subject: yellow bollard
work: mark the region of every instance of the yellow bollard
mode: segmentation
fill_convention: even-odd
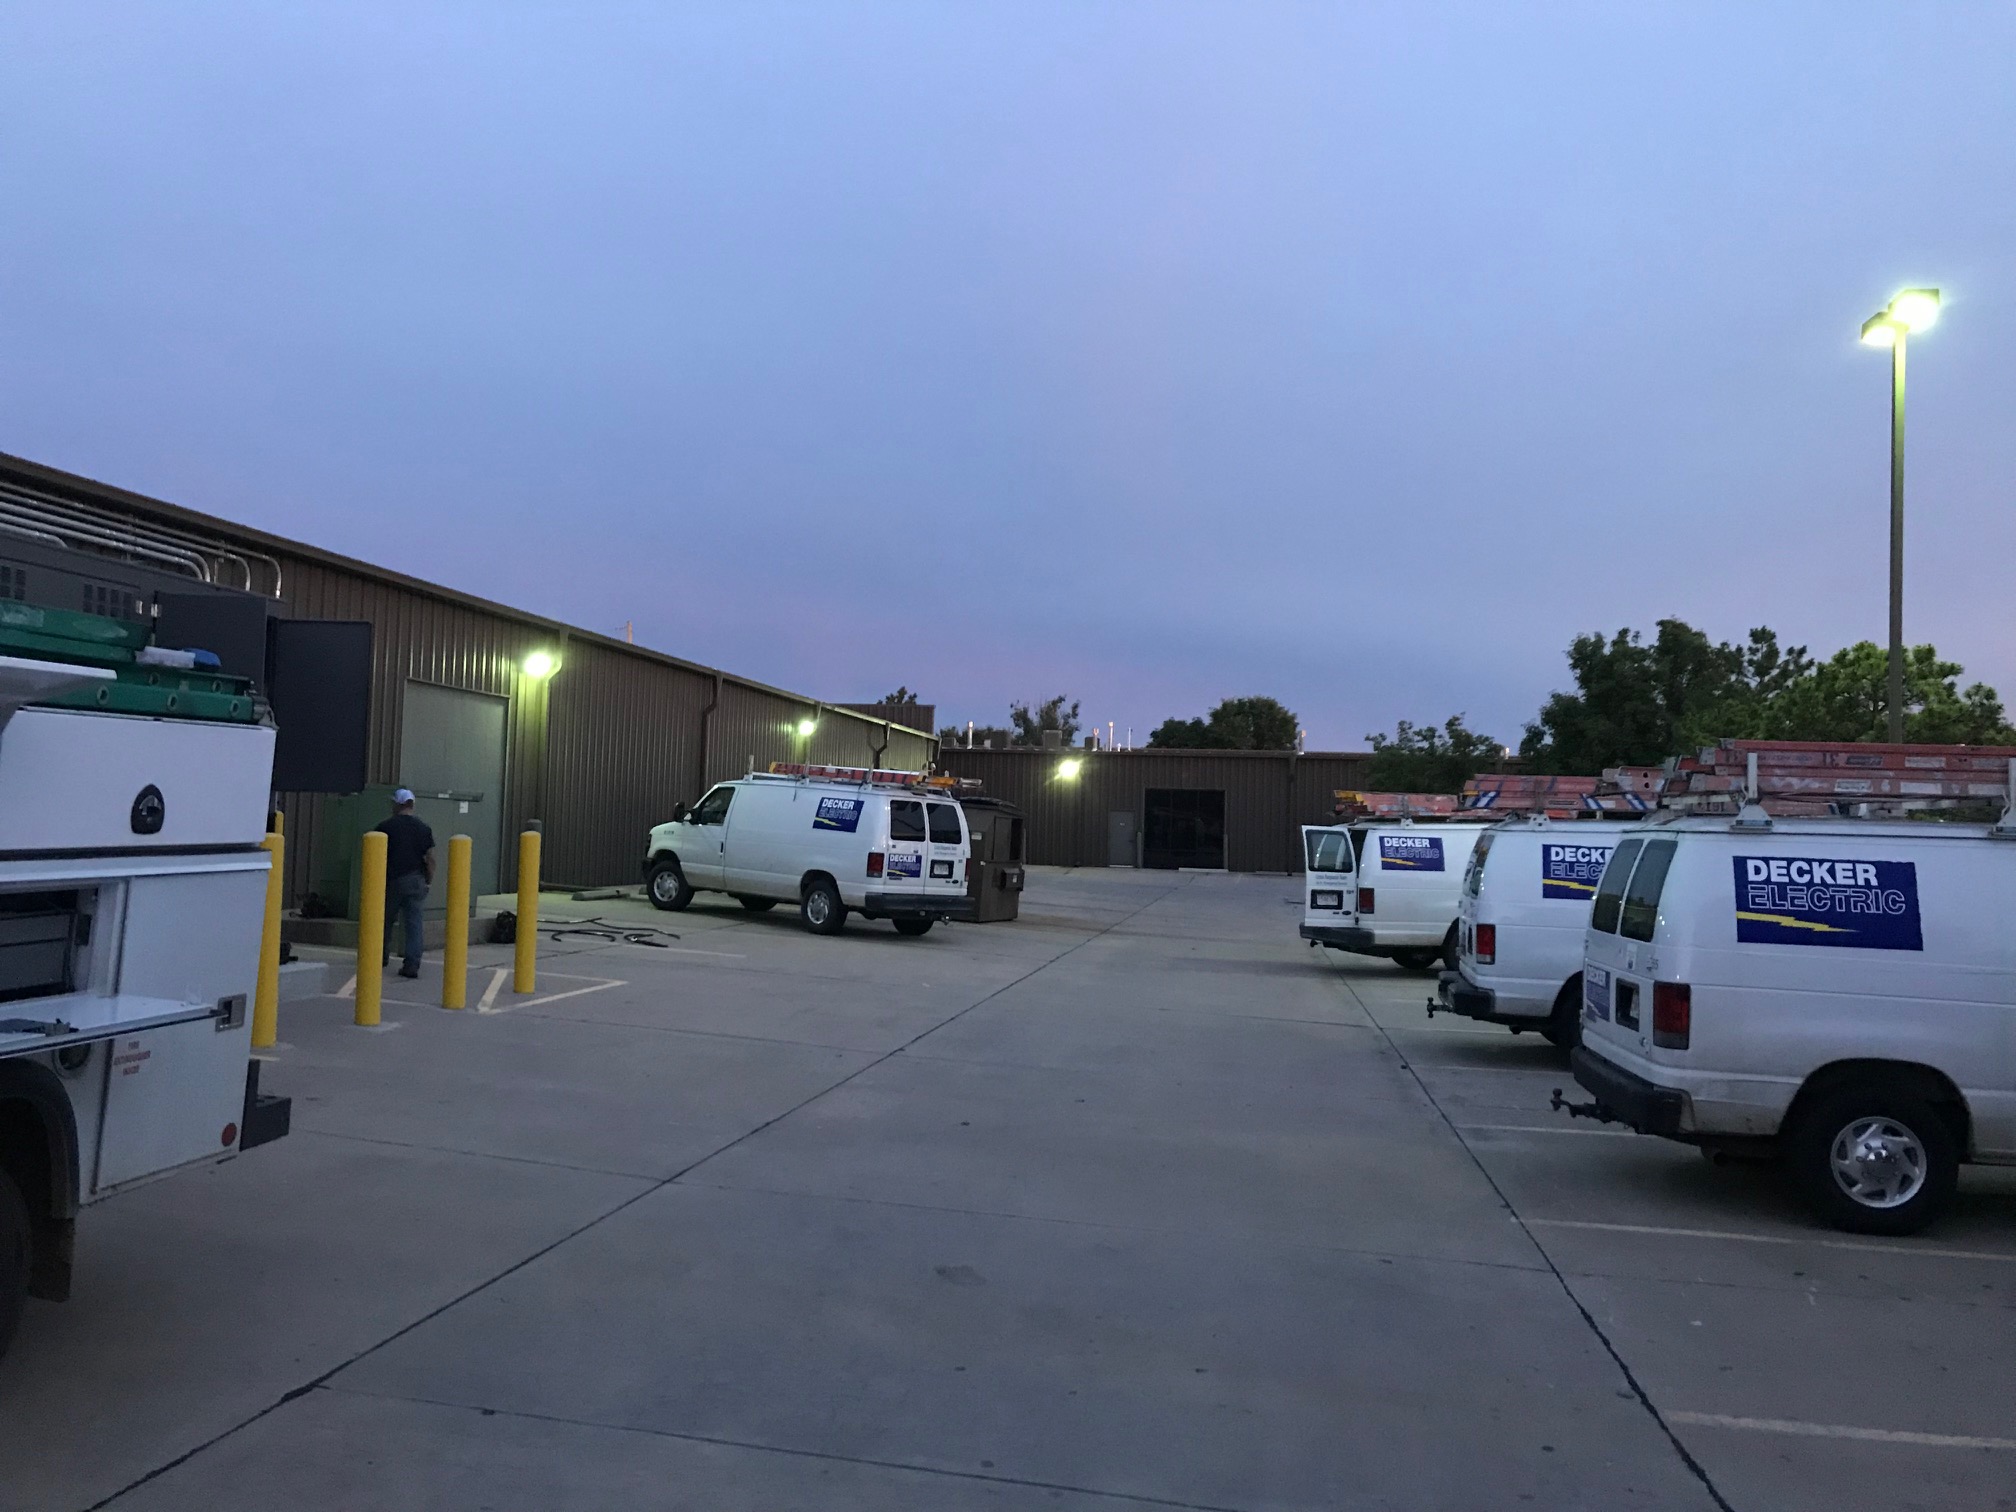
[[[472,838],[465,835],[450,836],[448,850],[446,899],[447,907],[446,932],[443,954],[443,980],[441,1006],[445,1009],[464,1009],[466,1005],[470,878],[472,855]]]
[[[276,1044],[279,991],[279,967],[285,844],[284,835],[276,831],[268,834],[262,845],[271,858],[265,898],[264,920],[257,974],[251,1040],[252,1048],[267,1048]]]
[[[354,1020],[358,1027],[375,1027],[380,1024],[386,899],[387,835],[373,829],[362,836],[360,859],[360,882]]]
[[[515,994],[528,994],[536,991],[536,953],[538,921],[541,834],[535,830],[521,832],[519,850],[518,895],[513,990]]]

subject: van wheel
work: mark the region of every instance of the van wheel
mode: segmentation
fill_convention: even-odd
[[[917,937],[926,934],[932,928],[933,920],[926,918],[897,918],[892,921],[894,928],[901,936]]]
[[[775,907],[777,900],[772,898],[738,895],[737,900],[745,910],[754,913],[766,912]]]
[[[1437,970],[1442,960],[1442,951],[1425,947],[1395,950],[1392,959],[1404,969],[1419,973],[1424,973]]]
[[[835,886],[830,880],[817,879],[808,886],[801,902],[801,916],[808,929],[817,934],[831,935],[839,933],[844,926],[847,913]]]
[[[4,1170],[0,1170],[0,1357],[4,1357],[24,1310],[30,1274],[32,1234],[29,1210],[13,1177]]]
[[[1858,1233],[1900,1235],[1918,1232],[1932,1222],[1948,1204],[1956,1187],[1959,1160],[1956,1134],[1938,1108],[1925,1098],[1892,1082],[1865,1080],[1828,1090],[1803,1109],[1787,1135],[1786,1152],[1793,1177],[1819,1216],[1836,1227]]]
[[[1542,1029],[1544,1037],[1559,1049],[1571,1051],[1582,1043],[1581,1019],[1582,979],[1579,973],[1564,984]]]
[[[690,903],[694,894],[675,861],[667,860],[653,867],[647,878],[646,892],[651,903],[660,910],[683,911]]]

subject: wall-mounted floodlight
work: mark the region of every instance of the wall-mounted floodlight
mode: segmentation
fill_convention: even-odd
[[[1056,772],[1059,779],[1068,781],[1075,780],[1080,775],[1082,768],[1082,761],[1077,758],[1067,758],[1059,762]]]
[[[558,658],[551,652],[544,650],[535,650],[528,654],[522,662],[522,669],[525,675],[536,680],[543,680],[549,678],[559,669],[560,663]]]
[[[795,728],[797,735],[803,738],[809,738],[814,734],[817,728],[817,722],[810,718],[800,719]]]

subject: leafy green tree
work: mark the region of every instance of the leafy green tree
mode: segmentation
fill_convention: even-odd
[[[914,705],[920,702],[919,695],[910,691],[905,685],[879,699],[878,703],[885,706],[899,706]]]
[[[1205,719],[1168,718],[1149,735],[1148,744],[1152,749],[1295,750],[1300,723],[1296,714],[1277,700],[1263,695],[1223,699]]]
[[[1043,731],[1054,730],[1060,732],[1062,744],[1069,746],[1073,744],[1080,727],[1080,703],[1059,694],[1033,707],[1027,702],[1010,704],[1009,715],[1015,743],[1030,746],[1041,745]]]
[[[1884,739],[1887,692],[1885,654],[1869,641],[1843,649],[1825,662],[1816,662],[1803,647],[1783,647],[1769,628],[1752,628],[1744,644],[1717,643],[1684,621],[1665,619],[1649,643],[1632,630],[1578,636],[1567,653],[1576,691],[1552,693],[1524,734],[1520,749],[1529,771],[1592,774],[1617,764],[1647,765],[1701,748],[1722,737],[1867,741]],[[1928,743],[2016,741],[1996,691],[1981,683],[1958,687],[1961,665],[1939,659],[1932,645],[1909,648],[1906,669],[1906,738]]]
[[[1887,739],[1887,651],[1866,640],[1838,652],[1774,701],[1765,733],[1773,738],[1872,741]],[[1988,744],[2016,743],[2016,734],[1994,689],[1980,682],[1959,688],[1962,665],[1939,658],[1933,645],[1908,646],[1905,659],[1905,738],[1913,742]]]
[[[1147,747],[1165,749],[1202,749],[1211,747],[1213,743],[1206,721],[1200,719],[1187,719],[1168,718],[1150,734],[1147,741]]]
[[[1211,746],[1221,749],[1282,751],[1296,749],[1299,725],[1298,716],[1277,700],[1263,695],[1225,699],[1212,710],[1206,723]]]
[[[1470,776],[1497,765],[1503,749],[1491,736],[1469,730],[1458,713],[1439,726],[1399,721],[1394,736],[1373,733],[1366,737],[1374,753],[1367,781],[1371,790],[1387,792],[1457,793]]]

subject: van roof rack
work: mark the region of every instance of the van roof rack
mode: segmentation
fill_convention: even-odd
[[[770,778],[795,781],[821,781],[854,785],[952,793],[978,791],[982,785],[979,779],[918,771],[773,761],[767,772],[750,772],[751,779]]]
[[[1734,816],[1754,808],[1760,817],[1900,817],[1996,807],[2008,814],[2016,747],[1907,743],[1774,741],[1725,738],[1693,755],[1673,758],[1658,767],[1618,767],[1605,770],[1604,787],[1649,798],[1663,811],[1710,816]]]

